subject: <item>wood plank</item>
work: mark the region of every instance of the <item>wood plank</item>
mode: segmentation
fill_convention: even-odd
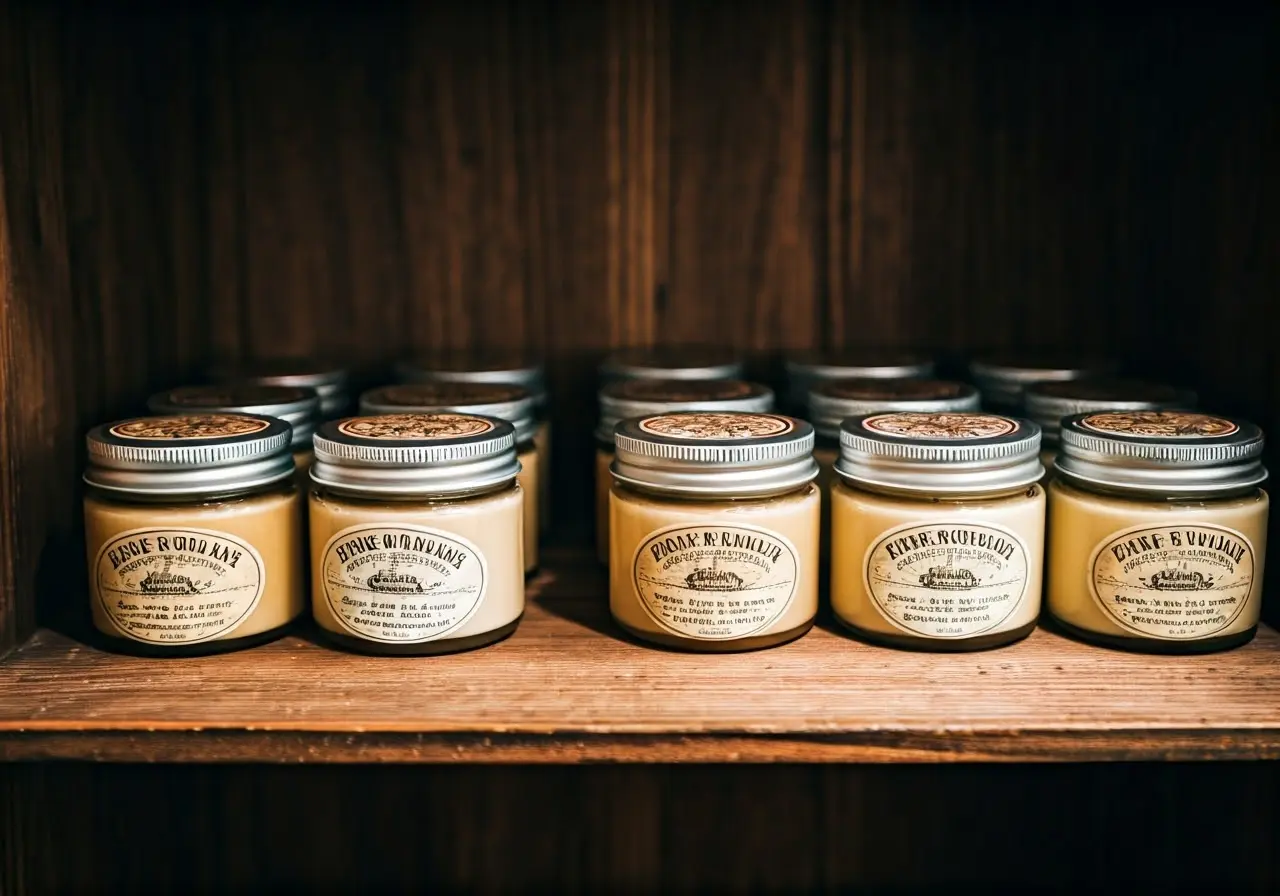
[[[1156,658],[1098,649],[1043,630],[1010,649],[967,655],[919,654],[866,646],[824,626],[792,645],[758,653],[719,657],[657,651],[620,638],[606,615],[603,576],[584,553],[553,550],[546,571],[530,587],[531,604],[515,637],[475,653],[432,659],[369,659],[327,650],[302,637],[222,657],[165,662],[114,656],[45,630],[0,666],[0,759],[59,758],[196,761],[620,762],[894,762],[1053,761],[1280,758],[1280,634],[1266,627],[1252,644],[1227,654],[1184,658]]]

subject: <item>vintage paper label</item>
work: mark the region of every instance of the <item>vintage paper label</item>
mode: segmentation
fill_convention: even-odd
[[[360,638],[387,643],[415,643],[441,638],[460,628],[476,611],[484,598],[489,574],[485,557],[473,543],[457,535],[415,525],[387,526],[374,524],[349,527],[329,539],[322,553],[322,585],[330,610],[347,633]]]
[[[899,412],[882,414],[866,418],[862,423],[863,427],[870,431],[903,438],[926,439],[948,439],[961,440],[1000,437],[1016,432],[1019,427],[1018,423],[1010,418],[994,415],[964,412],[942,412],[936,413]]]
[[[1014,616],[1025,596],[1028,582],[1028,548],[1019,536],[1008,528],[988,523],[941,520],[892,528],[868,548],[864,563],[864,585],[875,606],[889,622],[908,633],[931,638],[966,638],[1000,631]]]
[[[1220,438],[1235,434],[1240,428],[1233,422],[1226,419],[1198,413],[1177,411],[1119,411],[1094,413],[1080,421],[1083,428],[1110,435],[1126,437],[1175,439],[1192,438]]]
[[[122,636],[151,644],[192,644],[228,636],[255,610],[261,597],[266,577],[263,559],[250,544],[226,533],[200,529],[143,528],[124,532],[101,546],[94,565],[94,590],[103,612]]]
[[[1242,533],[1219,525],[1139,526],[1120,532],[1097,546],[1090,562],[1092,595],[1105,614],[1123,629],[1142,636],[1174,640],[1206,638],[1227,629],[1241,613],[1252,591],[1255,563],[1254,547]]]
[[[176,415],[141,418],[116,424],[109,429],[110,434],[120,437],[141,440],[178,440],[219,439],[249,436],[267,429],[271,425],[268,420],[229,414],[199,414],[195,415]]]
[[[642,606],[657,625],[674,634],[698,640],[727,640],[763,634],[784,614],[795,594],[798,564],[796,548],[786,537],[765,529],[747,525],[679,524],[657,530],[641,543],[633,559],[633,581]]]

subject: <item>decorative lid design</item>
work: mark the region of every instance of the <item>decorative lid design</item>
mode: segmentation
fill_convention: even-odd
[[[86,436],[89,465],[84,478],[95,487],[124,494],[184,497],[207,495],[214,496],[249,490],[287,478],[293,471],[290,424],[282,420],[258,415],[215,413],[170,415],[136,418],[92,428]]]
[[[724,412],[687,412],[628,419],[618,424],[615,431],[616,458],[612,468],[615,479],[652,490],[695,496],[751,497],[785,492],[804,485],[817,475],[818,467],[812,456],[814,434],[809,423],[779,415]]]
[[[460,413],[370,415],[325,423],[315,436],[315,461],[311,470],[312,479],[323,486],[358,495],[451,496],[486,490],[509,482],[519,472],[514,427],[509,423],[496,418]]]
[[[1061,421],[1061,450],[1056,462],[1058,472],[1066,479],[1087,489],[1135,493],[1157,497],[1214,496],[1246,491],[1266,480],[1267,472],[1261,461],[1265,438],[1257,426],[1246,421],[1195,412],[1157,410],[1076,414]]]
[[[1039,427],[1031,421],[975,412],[924,413],[900,412],[848,418],[840,427],[841,455],[836,467],[837,473],[857,485],[923,495],[965,495],[1012,491],[1034,484],[1044,473],[1038,457],[1041,435]]]

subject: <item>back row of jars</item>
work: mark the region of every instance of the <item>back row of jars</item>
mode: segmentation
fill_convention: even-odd
[[[795,358],[789,364],[788,409],[813,422],[773,414],[773,391],[742,380],[741,364],[702,349],[693,358],[679,352],[620,352],[602,370],[597,488],[601,557],[611,568],[611,606],[617,620],[638,637],[685,649],[733,650],[774,645],[799,636],[813,623],[820,576],[828,573],[836,618],[871,640],[909,647],[973,649],[1015,641],[1035,627],[1044,565],[1045,494],[1041,484],[1041,425],[1016,417],[981,412],[974,385],[932,379],[928,361],[900,356]],[[315,619],[334,641],[355,650],[438,653],[495,640],[513,630],[524,606],[519,570],[536,568],[539,517],[545,518],[548,444],[541,371],[535,364],[477,364],[456,358],[400,367],[406,383],[365,392],[360,409],[370,417],[327,424],[318,442],[310,531]],[[1106,367],[989,360],[971,367],[985,406],[1004,411],[1024,399],[1042,424],[1050,452],[1059,441],[1059,420],[1074,411],[1091,411],[1061,428],[1062,462],[1052,487],[1048,607],[1063,624],[1101,642],[1150,650],[1214,649],[1246,641],[1256,626],[1266,548],[1261,434],[1249,424],[1185,411],[1195,396],[1164,386],[1100,378]],[[207,503],[221,493],[236,500],[214,502],[229,519],[244,505],[246,474],[233,468],[263,466],[248,443],[270,441],[270,433],[230,415],[251,413],[293,422],[296,469],[306,472],[317,411],[332,414],[347,403],[337,371],[260,370],[250,383],[178,389],[153,397],[152,411],[167,415],[101,427],[90,435],[89,555],[99,630],[164,653],[228,648],[270,637],[302,610],[302,569],[272,581],[297,599],[263,600],[264,567],[239,586],[217,529],[179,509],[170,526],[157,526],[158,504],[187,494]],[[249,538],[286,556],[287,508],[265,515]],[[504,528],[520,533],[519,560],[482,543]],[[519,478],[518,500],[493,501],[494,484]],[[171,568],[219,564],[218,574],[203,582]],[[472,558],[478,574],[446,570],[442,557]],[[149,462],[165,471],[152,486],[144,482]],[[243,598],[213,601],[228,586]],[[518,444],[518,466],[502,458]]]

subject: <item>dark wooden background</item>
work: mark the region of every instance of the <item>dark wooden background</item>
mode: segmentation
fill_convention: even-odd
[[[549,357],[557,432],[557,523],[568,532],[587,517],[594,361],[611,345],[699,340],[731,344],[764,356],[780,348],[848,344],[928,346],[950,354],[1003,345],[1109,350],[1139,371],[1199,385],[1210,406],[1280,423],[1273,300],[1280,286],[1280,14],[1274,4],[1220,4],[1134,11],[1121,4],[600,2],[242,5],[172,12],[0,0],[0,652],[83,605],[78,508],[81,433],[90,423],[132,411],[149,391],[188,379],[209,359],[331,353],[368,365],[415,348],[528,345]],[[1155,880],[1179,882],[1178,866],[1275,882],[1273,799],[1254,801],[1260,779],[1275,797],[1275,772],[1252,767],[1121,770],[474,770],[120,769],[13,767],[2,774],[23,838],[3,838],[15,890],[171,882],[188,866],[210,885],[281,873],[285,857],[355,874],[366,849],[392,881],[430,865],[442,881],[503,883],[497,849],[527,859],[531,880],[627,881],[839,883],[969,879],[1005,862],[1048,883],[1136,875],[1153,848],[1161,857]],[[135,796],[131,822],[175,848],[150,866],[116,815]],[[967,844],[988,798],[994,813],[1019,805],[1021,823],[995,817]],[[297,831],[315,829],[323,847],[303,849]]]

